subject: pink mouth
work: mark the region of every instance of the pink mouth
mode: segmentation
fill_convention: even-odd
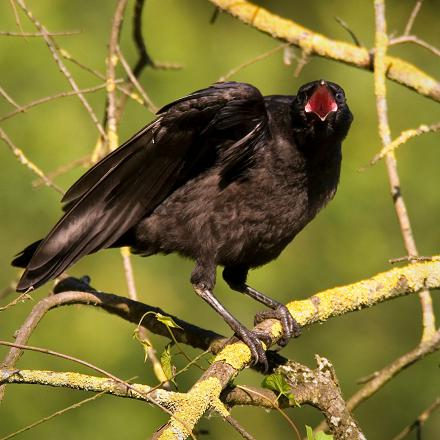
[[[334,99],[332,94],[327,86],[323,81],[321,83],[312,95],[308,101],[305,107],[305,112],[308,113],[312,112],[318,116],[323,122],[329,114],[338,110],[338,106]]]

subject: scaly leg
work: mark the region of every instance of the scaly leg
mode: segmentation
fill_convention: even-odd
[[[292,336],[299,336],[301,332],[300,327],[288,310],[286,306],[247,285],[246,283],[248,268],[243,266],[230,266],[224,268],[223,275],[224,279],[232,289],[245,294],[272,309],[272,310],[258,313],[255,317],[255,325],[266,319],[272,318],[277,319],[281,322],[283,333],[283,338],[277,343],[281,346],[285,346]]]
[[[202,263],[198,261],[195,268],[192,273],[191,282],[195,292],[211,306],[216,312],[220,314],[225,321],[242,341],[249,347],[255,364],[262,363],[266,372],[268,369],[268,364],[266,354],[260,340],[256,334],[245,327],[222,305],[214,295],[212,291],[215,284],[215,276],[216,266],[212,263],[208,264],[205,262]]]

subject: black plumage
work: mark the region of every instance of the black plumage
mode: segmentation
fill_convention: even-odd
[[[216,265],[224,266],[223,277],[232,288],[247,294],[273,309],[259,317],[276,317],[281,320],[285,337],[283,343],[295,332],[295,322],[284,306],[246,285],[247,270],[267,263],[277,257],[285,247],[334,195],[339,181],[341,157],[341,144],[353,120],[343,90],[336,84],[321,80],[309,83],[300,88],[296,96],[262,96],[256,88],[248,84],[232,82],[220,83],[196,92],[163,107],[154,121],[94,166],[69,189],[63,199],[65,214],[44,239],[27,247],[13,260],[13,265],[26,268],[17,288],[19,292],[35,288],[56,277],[83,256],[108,247],[130,246],[134,252],[143,255],[176,252],[197,262],[190,278],[195,291],[221,314],[235,332],[250,348],[255,361],[266,363],[266,358],[258,337],[240,324],[218,301],[212,293],[215,283]]]

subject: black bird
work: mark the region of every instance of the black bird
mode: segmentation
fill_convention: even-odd
[[[143,256],[176,252],[197,262],[190,278],[194,291],[219,313],[234,331],[250,348],[254,362],[268,363],[258,335],[248,330],[226,310],[213,294],[217,265],[224,266],[223,277],[232,289],[246,294],[272,309],[259,315],[259,319],[273,317],[280,319],[283,329],[283,346],[297,330],[297,325],[285,306],[248,286],[246,282],[248,270],[272,261],[334,196],[340,176],[341,144],[349,129],[352,119],[342,88],[335,83],[321,80],[302,85],[296,96],[262,96],[258,89],[246,83],[230,82],[218,83],[168,104],[158,112],[158,118],[94,166],[71,187],[62,200],[65,213],[45,238],[25,248],[11,264],[26,269],[17,286],[19,292],[34,289],[59,275],[83,256],[104,248],[130,246],[133,252]]]

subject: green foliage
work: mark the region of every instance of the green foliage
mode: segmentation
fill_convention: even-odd
[[[160,357],[160,361],[162,368],[163,371],[168,381],[171,381],[176,387],[177,389],[177,385],[173,378],[175,373],[175,368],[173,364],[172,365],[171,343],[170,343],[166,345],[166,346]]]
[[[284,376],[280,374],[274,373],[267,376],[263,379],[261,386],[264,388],[272,390],[278,394],[277,399],[281,396],[286,397],[289,401],[289,405],[294,405],[300,407],[300,406],[296,401],[293,394],[290,386],[287,382]]]
[[[306,425],[306,428],[307,440],[333,440],[333,436],[325,433],[322,431],[320,431],[315,434],[314,435],[313,430],[310,426]]]

